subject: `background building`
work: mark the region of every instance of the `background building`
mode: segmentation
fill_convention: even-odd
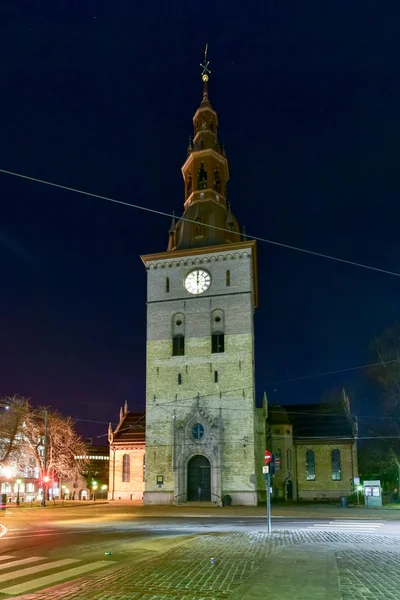
[[[330,500],[351,494],[354,490],[353,479],[358,476],[357,445],[357,421],[351,416],[348,398],[343,390],[343,402],[336,404],[312,404],[284,406],[273,405],[269,409],[268,419],[267,448],[273,452],[277,466],[277,472],[273,479],[273,487],[274,497],[287,500]]]
[[[120,422],[113,433],[110,423],[108,437],[110,448],[109,475],[109,484],[108,499],[113,500],[142,500],[145,484],[145,413],[130,413],[126,402],[124,407],[120,412]]]

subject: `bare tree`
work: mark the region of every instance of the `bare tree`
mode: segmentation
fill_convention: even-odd
[[[24,450],[23,429],[29,409],[29,402],[27,399],[17,395],[0,399],[1,408],[0,413],[0,466],[3,467],[9,463],[18,461]]]
[[[371,378],[379,385],[383,392],[382,398],[383,414],[386,417],[384,426],[379,429],[380,438],[385,440],[385,444],[387,451],[387,462],[397,466],[400,484],[400,447],[399,443],[400,439],[400,323],[396,323],[378,335],[372,342],[371,347],[376,359],[377,365],[369,369],[368,373]]]
[[[38,469],[41,479],[45,476],[51,477],[76,478],[85,468],[87,460],[83,458],[76,460],[76,456],[86,456],[86,446],[82,439],[75,431],[73,420],[69,417],[65,417],[57,411],[33,406],[28,399],[16,395],[1,401],[3,408],[0,412],[0,467],[13,464],[20,469]],[[46,462],[44,458],[44,453],[45,435],[46,437]],[[47,411],[47,432],[45,425],[45,411]]]
[[[76,460],[75,456],[86,456],[86,446],[82,439],[75,431],[73,420],[69,417],[65,417],[57,411],[38,407],[30,410],[28,418],[24,426],[24,434],[27,444],[27,452],[39,470],[41,477],[45,475],[50,477],[75,478],[80,474],[85,465],[85,459]],[[46,464],[44,464],[44,448],[45,434],[47,439]],[[47,433],[45,429],[45,410],[47,410]]]

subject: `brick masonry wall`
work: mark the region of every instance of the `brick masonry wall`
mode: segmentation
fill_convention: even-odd
[[[154,261],[148,270],[147,355],[146,418],[146,492],[174,492],[174,474],[172,461],[173,431],[172,423],[174,414],[177,420],[184,420],[195,409],[198,395],[201,406],[217,423],[221,407],[224,431],[223,438],[222,492],[226,493],[236,491],[254,493],[255,460],[257,444],[255,433],[253,296],[251,248],[246,248],[236,252],[221,252],[178,260]],[[208,291],[196,298],[184,289],[184,278],[194,268],[205,268],[211,275],[212,282]],[[212,314],[214,310],[223,310],[225,333],[225,352],[212,354],[211,349]],[[184,317],[185,356],[172,356],[173,316],[178,313]],[[157,475],[163,475],[164,483],[161,490],[157,485]],[[231,286],[226,286],[226,272],[229,268]],[[166,277],[169,277],[169,292],[166,291]],[[214,372],[218,371],[218,383],[214,381]],[[178,374],[182,376],[182,384],[178,384]]]
[[[296,444],[297,459],[298,489],[299,499],[328,498],[337,498],[343,495],[347,495],[352,492],[353,464],[352,447],[351,443],[312,443],[308,444]],[[341,481],[332,481],[332,474],[331,453],[333,449],[339,449],[341,458]],[[315,471],[316,477],[314,481],[306,481],[306,453],[307,449],[313,450],[315,455]]]
[[[114,449],[111,445],[110,450],[110,461],[109,490],[108,495],[109,499],[120,500],[142,500],[145,486],[143,475],[143,463],[145,454],[145,450],[144,446],[136,448],[131,448],[115,449],[115,474],[114,471]],[[123,466],[123,457],[127,453],[130,457],[130,482],[122,482]]]

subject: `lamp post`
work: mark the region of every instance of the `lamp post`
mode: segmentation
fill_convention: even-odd
[[[105,484],[101,486],[102,493],[102,497],[105,498],[107,497],[107,484],[106,486]]]
[[[20,491],[21,479],[17,479],[16,481],[17,487],[17,494],[16,505],[19,506],[20,504]]]

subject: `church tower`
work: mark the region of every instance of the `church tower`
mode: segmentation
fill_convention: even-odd
[[[228,161],[218,138],[218,117],[209,100],[208,85],[210,71],[205,57],[203,68],[203,98],[193,118],[194,133],[189,142],[186,161],[182,168],[184,183],[184,212],[180,219],[173,219],[169,231],[167,252],[141,256],[148,274],[147,303],[146,428],[146,474],[144,504],[178,504],[188,502],[210,502],[220,505],[225,496],[231,496],[233,504],[256,505],[265,494],[265,484],[262,474],[263,452],[265,448],[265,408],[256,409],[255,402],[254,359],[254,312],[257,305],[257,276],[256,243],[245,239],[227,201]]]

